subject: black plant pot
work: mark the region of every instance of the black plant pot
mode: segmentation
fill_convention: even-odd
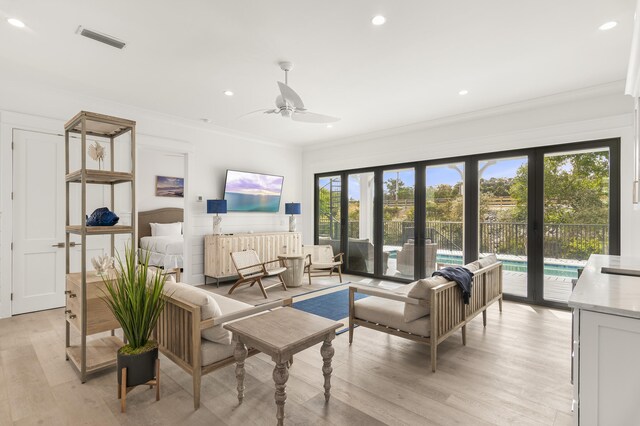
[[[118,350],[117,357],[117,370],[118,384],[121,385],[122,379],[121,373],[123,368],[127,368],[126,386],[129,387],[140,385],[146,383],[156,377],[156,361],[158,358],[158,350],[157,346],[150,350],[136,355],[121,354]]]

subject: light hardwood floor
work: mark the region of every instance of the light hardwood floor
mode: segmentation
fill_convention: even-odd
[[[428,347],[403,339],[363,328],[355,329],[354,344],[349,347],[347,332],[333,340],[335,351],[330,404],[325,407],[320,345],[306,350],[295,357],[287,384],[286,424],[329,425],[532,424],[571,425],[571,395],[569,354],[571,321],[569,312],[505,302],[502,315],[494,305],[489,310],[487,327],[483,330],[481,317],[468,326],[466,347],[461,344],[460,332],[439,346],[437,373],[431,373]],[[161,401],[155,402],[155,391],[138,387],[127,398],[127,414],[120,413],[114,370],[93,377],[83,385],[64,357],[64,316],[62,308],[0,320],[0,425],[269,425],[275,422],[273,363],[263,353],[246,360],[245,399],[240,407],[237,402],[234,366],[229,366],[202,378],[202,408],[193,410],[191,377],[165,358],[161,361]]]

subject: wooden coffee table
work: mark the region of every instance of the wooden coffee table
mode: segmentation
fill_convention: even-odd
[[[279,425],[283,425],[286,394],[285,389],[289,374],[288,369],[293,359],[293,355],[323,341],[320,351],[323,359],[322,371],[324,376],[325,401],[328,402],[330,397],[330,379],[332,371],[331,363],[334,352],[331,341],[335,338],[335,330],[344,324],[288,307],[286,307],[225,325],[224,327],[232,332],[236,345],[234,352],[234,356],[236,360],[236,375],[237,381],[238,399],[241,404],[244,397],[244,378],[245,374],[244,363],[248,353],[247,346],[256,349],[270,356],[276,365],[273,374],[276,389],[275,398],[277,409],[276,417]]]

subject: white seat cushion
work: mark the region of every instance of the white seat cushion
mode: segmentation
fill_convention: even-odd
[[[322,263],[318,262],[314,262],[310,265],[311,269],[327,269],[335,267],[341,265],[341,262],[326,262]]]
[[[172,296],[185,301],[191,304],[201,307],[201,320],[212,318],[214,313],[212,309],[207,306],[209,302],[208,295],[209,293],[188,284],[166,281],[164,287],[164,293],[167,295]]]
[[[495,254],[491,254],[477,261],[477,262],[480,268],[484,268],[498,262],[497,258]]]
[[[404,311],[404,321],[408,323],[430,314],[430,307],[429,303],[430,299],[430,289],[432,288],[448,282],[446,278],[439,276],[419,280],[409,285],[410,287],[409,291],[406,293],[408,297],[424,300],[426,305],[405,304]]]
[[[211,342],[202,338],[201,345],[201,365],[204,366],[214,363],[233,356],[234,349],[234,345],[228,344],[223,344]]]
[[[215,305],[218,309],[213,318],[233,313],[245,309],[253,307],[253,306],[224,296],[200,290],[207,293],[209,300],[209,305]],[[224,345],[231,345],[232,333],[223,327],[224,324],[220,324],[201,331],[202,338],[212,342]]]
[[[286,271],[288,269],[285,267],[277,267],[279,268],[267,269],[267,276],[271,276],[280,274]]]
[[[398,329],[410,333],[426,337],[430,336],[430,316],[424,316],[411,322],[406,323],[404,319],[405,303],[373,296],[371,296],[355,301],[354,306],[354,314],[356,318]]]
[[[223,295],[208,292],[216,301],[221,310],[223,316],[232,313],[245,309],[254,307],[254,306],[243,302],[232,299]]]

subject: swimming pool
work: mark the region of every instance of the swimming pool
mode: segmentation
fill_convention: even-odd
[[[548,262],[544,264],[544,275],[571,278],[577,278],[578,276],[577,270],[580,266],[576,265],[555,263],[556,262]],[[502,258],[498,254],[498,258],[503,264],[503,270],[517,272],[527,272],[527,261],[523,259],[522,260],[508,259]],[[461,265],[463,264],[463,259],[461,255],[441,253],[438,253],[436,257],[438,263]]]

